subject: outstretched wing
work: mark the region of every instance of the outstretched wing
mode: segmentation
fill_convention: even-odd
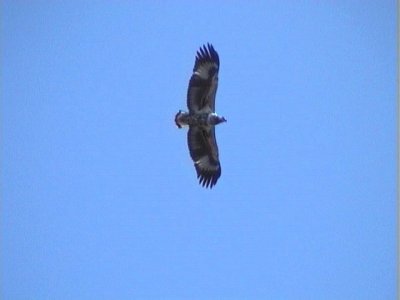
[[[188,132],[188,145],[191,157],[194,162],[199,182],[202,186],[212,188],[217,182],[221,174],[221,169],[218,152],[218,147],[216,142],[214,126],[207,127],[197,126],[190,126]]]
[[[218,85],[219,57],[217,53],[211,44],[207,44],[207,48],[204,44],[197,52],[194,69],[189,84],[187,99],[187,105],[190,113],[196,113],[200,111],[207,112],[215,112],[215,98]]]

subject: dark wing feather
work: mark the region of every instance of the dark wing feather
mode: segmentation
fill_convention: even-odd
[[[199,126],[190,126],[188,132],[188,145],[191,157],[194,162],[199,182],[202,186],[212,188],[217,182],[221,174],[221,168],[218,155],[218,147],[216,142],[214,126],[208,127],[207,128]]]
[[[201,111],[210,112],[215,112],[215,98],[218,85],[219,58],[218,54],[211,44],[207,44],[207,48],[204,44],[197,52],[194,69],[189,84],[187,99],[187,105],[190,113]]]

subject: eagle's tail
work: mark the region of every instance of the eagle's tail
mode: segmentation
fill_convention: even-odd
[[[179,115],[181,114],[181,110],[179,110],[179,111],[175,116],[175,123],[178,128],[182,128],[183,127],[179,124],[178,119]]]
[[[183,112],[182,110],[178,110],[180,111],[175,115],[175,123],[178,128],[182,128],[183,126],[187,126],[189,125],[190,117],[188,112]]]

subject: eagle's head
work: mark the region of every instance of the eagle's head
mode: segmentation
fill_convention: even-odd
[[[212,125],[216,125],[222,123],[222,122],[226,122],[226,119],[224,117],[220,116],[219,116],[215,113],[211,113],[208,117],[208,124]]]

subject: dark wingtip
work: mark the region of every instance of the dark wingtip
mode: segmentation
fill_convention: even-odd
[[[196,62],[203,61],[203,60],[207,61],[212,61],[216,62],[219,67],[220,63],[219,56],[218,54],[211,43],[207,42],[207,44],[202,44],[204,45],[200,46],[198,52],[197,50]]]
[[[202,173],[198,173],[197,177],[199,180],[199,184],[203,187],[212,189],[216,184],[221,174],[221,169],[216,173],[208,172]]]

